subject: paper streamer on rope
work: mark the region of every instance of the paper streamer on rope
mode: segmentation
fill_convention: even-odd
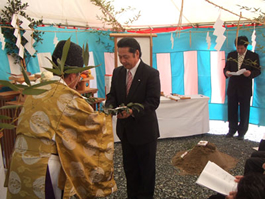
[[[2,42],[2,50],[4,50],[5,46],[5,39],[3,34],[2,33],[2,29],[0,26],[0,42]]]
[[[174,44],[173,31],[171,34],[171,38],[170,38],[172,46],[171,48],[173,49],[174,48]]]
[[[22,22],[20,25],[25,31],[23,35],[24,38],[28,41],[25,46],[24,46],[30,55],[33,56],[36,52],[36,51],[33,46],[33,45],[35,42],[35,40],[33,38],[33,30],[31,29],[29,25],[30,25],[30,21],[24,17],[20,15],[18,15],[19,20]]]
[[[251,39],[252,41],[252,51],[255,52],[256,40],[256,34],[255,25],[254,28]]]
[[[19,32],[19,26],[17,25],[18,15],[16,14],[15,13],[12,17],[11,25],[13,26],[15,30],[13,34],[17,39],[16,44],[17,48],[18,46],[19,52],[20,53],[18,53],[21,58],[24,58],[24,48],[22,44],[21,43],[21,36]]]
[[[24,58],[24,47],[21,43],[21,36],[19,33],[17,36],[16,46],[19,48],[19,56],[22,58]]]
[[[12,17],[11,24],[15,29],[16,27],[15,31],[19,31],[16,29],[18,28],[17,24],[17,20],[18,18],[17,14],[14,14]],[[15,34],[15,33],[14,32],[14,34]]]
[[[28,20],[24,17],[20,15],[14,14],[12,18],[11,25],[15,28],[14,35],[17,38],[16,45],[18,47],[19,51],[19,53],[18,53],[21,58],[24,58],[24,51],[25,47],[26,49],[31,56],[33,56],[34,55],[36,51],[33,46],[33,45],[35,42],[35,40],[33,38],[33,31],[30,27],[30,21]],[[23,35],[23,36],[27,41],[26,45],[24,47],[21,43],[22,39],[21,38],[19,27],[17,23],[19,18],[20,22],[21,21],[20,25],[25,31]]]
[[[216,35],[217,36],[216,40],[216,44],[214,48],[218,51],[220,51],[221,48],[226,38],[226,36],[224,36],[224,33],[226,29],[223,26],[224,21],[221,20],[221,14],[219,14],[219,15],[213,27],[214,27],[215,31],[214,29],[213,35]]]
[[[56,47],[58,43],[59,42],[57,37],[56,34],[56,32],[53,40],[54,47]]]
[[[210,49],[211,45],[211,39],[209,35],[209,32],[207,32],[206,41],[208,44],[208,49]]]

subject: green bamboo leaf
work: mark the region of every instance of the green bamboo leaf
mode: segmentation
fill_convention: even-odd
[[[68,69],[63,72],[67,74],[76,73],[83,72],[83,71],[98,67],[99,66],[101,65],[96,65],[98,66],[93,66],[81,67],[83,68],[79,67],[78,68],[72,67],[68,67],[66,68],[70,68]]]
[[[135,103],[133,104],[139,106],[144,109],[144,106],[142,104],[138,103]]]
[[[30,87],[28,85],[16,84],[17,87],[24,89]]]
[[[24,80],[26,83],[26,84],[30,86],[31,84],[27,74],[23,66],[21,66],[22,73],[24,78]]]
[[[86,42],[86,46],[85,49],[83,45],[82,53],[83,61],[85,66],[88,66],[89,60],[89,50],[88,45]]]
[[[64,67],[65,71],[70,69],[74,69],[79,68],[81,67],[73,66],[66,66]],[[101,65],[100,63],[99,65],[95,66],[88,66],[82,67],[87,70],[90,69],[95,68]]]
[[[15,109],[20,107],[23,105],[8,105],[0,107],[0,109]]]
[[[61,59],[59,58],[57,58],[56,61],[60,70],[61,70]]]
[[[0,119],[3,120],[7,119],[11,119],[11,117],[4,115],[0,115]]]
[[[51,72],[57,75],[61,76],[63,73],[58,69],[45,68],[46,70]]]
[[[61,72],[65,71],[64,70],[64,67],[66,59],[67,59],[68,53],[70,46],[70,41],[71,43],[70,39],[70,37],[65,43],[63,49],[61,60],[60,66],[61,68]]]
[[[75,69],[79,67],[76,66],[65,66],[64,69],[64,71],[71,69]]]
[[[35,88],[43,86],[57,82],[59,81],[57,80],[50,80],[52,81],[47,81],[39,83],[29,87],[30,88]]]
[[[134,104],[131,102],[127,104],[127,107],[130,107]]]
[[[84,48],[84,44],[83,43],[82,50],[82,57],[84,61],[84,50],[85,52]]]
[[[50,59],[51,58],[46,57],[50,62],[52,64],[53,68],[58,69],[60,68]],[[46,69],[46,68],[45,67],[45,69]]]
[[[0,128],[7,129],[13,129],[17,126],[10,124],[4,123],[0,123]]]
[[[8,81],[4,80],[0,80],[0,84],[8,87],[15,91],[19,90],[19,88],[15,85]]]
[[[87,54],[88,58],[87,56],[87,62],[86,66],[88,66],[89,60],[89,55],[90,57],[89,51],[89,47],[87,42],[86,44]]]
[[[133,106],[132,109],[136,109],[139,113],[140,111],[140,110],[137,106]]]
[[[34,89],[28,88],[30,89],[26,89],[22,91],[22,94],[27,95],[38,95],[43,93],[47,91],[46,89]]]

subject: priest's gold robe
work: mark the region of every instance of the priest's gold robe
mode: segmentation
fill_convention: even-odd
[[[103,113],[95,112],[91,106],[87,103],[79,93],[65,85],[58,82],[41,87],[49,91],[39,95],[28,95],[25,101],[18,120],[17,131],[17,137],[11,163],[6,182],[8,189],[7,198],[32,198],[45,198],[45,179],[48,161],[52,154],[58,154],[62,168],[59,177],[58,186],[64,190],[64,199],[68,198],[74,195],[81,199],[107,196],[117,189],[114,179],[113,172],[113,162],[114,144],[112,128],[111,116],[107,116]]]

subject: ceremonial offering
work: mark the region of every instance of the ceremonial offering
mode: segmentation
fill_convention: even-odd
[[[238,160],[218,150],[215,144],[208,142],[205,146],[197,145],[187,151],[179,151],[172,159],[172,164],[178,168],[183,174],[200,174],[203,170],[208,161],[214,162],[216,164],[226,171],[228,171],[236,166]]]
[[[14,81],[14,83],[19,82],[17,83],[21,83],[25,82],[24,76],[22,74],[20,75],[16,75],[12,74],[9,78],[9,80]],[[28,75],[29,80],[32,81],[36,80],[36,79],[35,75]]]
[[[171,100],[178,101],[179,98],[177,96],[177,98],[174,96],[170,95],[166,95],[162,92],[161,91],[161,96],[163,96]]]
[[[89,70],[87,70],[81,73],[83,74],[79,75],[81,76],[81,79],[77,86],[77,89],[80,90],[85,90],[90,88],[90,80],[93,80],[94,78],[91,73],[91,72],[90,68]]]
[[[191,97],[177,94],[172,94],[172,95],[180,98],[181,99],[191,99]]]
[[[199,141],[197,145],[202,146],[206,146],[208,143],[208,141],[206,141],[200,140],[202,141]]]

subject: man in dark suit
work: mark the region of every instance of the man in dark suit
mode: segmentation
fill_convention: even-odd
[[[226,137],[232,137],[238,130],[238,139],[243,140],[246,133],[248,129],[249,121],[250,103],[250,99],[252,95],[252,79],[256,77],[261,74],[261,72],[258,54],[247,50],[248,40],[246,36],[240,36],[235,42],[236,47],[237,51],[230,52],[227,57],[226,64],[224,70],[224,74],[226,78],[230,77],[227,90],[228,102],[228,111],[229,131]],[[240,75],[233,75],[229,72],[236,72],[242,69],[245,69],[244,73]],[[238,105],[240,105],[240,122],[238,125]]]
[[[251,173],[259,173],[263,174],[264,173],[264,169],[263,165],[265,164],[265,140],[263,136],[263,138],[259,144],[258,151],[256,151],[252,153],[250,158],[247,159],[245,164],[244,175]]]
[[[135,39],[126,37],[118,41],[118,56],[123,66],[115,68],[113,72],[111,87],[110,92],[107,96],[106,107],[112,106],[114,108],[122,104],[126,105],[131,102],[142,104],[144,108],[136,109],[130,109],[128,113],[125,111],[117,115],[117,124],[116,128],[117,134],[121,141],[123,154],[123,164],[127,182],[127,194],[129,199],[152,199],[154,194],[155,178],[155,167],[157,140],[159,136],[159,131],[157,118],[155,110],[158,108],[160,101],[160,85],[159,72],[155,69],[145,64],[141,59],[141,51],[139,43]]]

